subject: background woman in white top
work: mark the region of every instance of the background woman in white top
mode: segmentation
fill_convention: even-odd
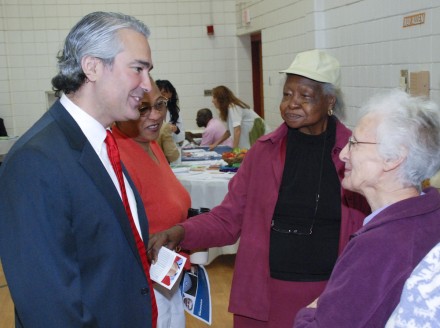
[[[166,122],[168,122],[166,127],[171,131],[174,141],[178,146],[182,146],[183,142],[185,139],[185,132],[183,126],[182,119],[180,116],[179,98],[177,92],[175,88],[170,81],[166,80],[156,80],[156,84],[158,87],[161,93],[168,101],[167,105],[168,109],[166,117]]]
[[[268,128],[265,124],[264,120],[244,102],[236,97],[231,90],[224,86],[218,86],[212,89],[213,100],[212,101],[214,105],[219,111],[219,115],[221,120],[227,123],[227,130],[223,136],[209,147],[213,149],[231,136],[233,141],[233,148],[244,148],[249,149],[255,140],[260,136],[269,132]]]

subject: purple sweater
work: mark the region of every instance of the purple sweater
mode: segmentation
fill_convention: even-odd
[[[404,283],[415,267],[422,259],[440,240],[440,196],[437,190],[433,188],[427,188],[424,195],[400,201],[390,206],[381,212],[355,234],[338,260],[325,290],[319,298],[317,309],[303,309],[297,314],[294,327],[335,327],[342,328],[371,327],[384,327],[389,317],[399,302]]]
[[[283,123],[277,130],[260,138],[249,151],[238,172],[230,182],[229,191],[223,202],[208,213],[194,217],[182,224],[185,229],[185,238],[181,246],[188,249],[213,247],[234,244],[240,236],[240,243],[236,259],[230,299],[229,311],[241,315],[260,320],[267,321],[269,313],[269,297],[268,282],[270,277],[269,258],[269,245],[271,220],[277,200],[285,162],[287,126]],[[347,244],[350,235],[359,229],[365,216],[369,213],[369,208],[364,198],[357,194],[341,189],[341,211],[342,215],[340,245],[340,250]],[[338,121],[336,129],[336,141],[332,153],[332,158],[338,173],[339,178],[343,179],[344,163],[339,160],[339,154],[352,132]]]

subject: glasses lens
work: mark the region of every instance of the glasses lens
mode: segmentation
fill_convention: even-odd
[[[149,105],[142,105],[139,109],[140,115],[143,116],[147,115],[150,111],[151,112],[152,107]]]
[[[140,115],[142,116],[146,116],[150,114],[153,107],[156,111],[160,112],[164,111],[167,107],[167,100],[163,100],[165,99],[157,101],[152,107],[150,104],[143,103],[139,109]]]
[[[154,108],[158,111],[162,111],[166,109],[167,105],[167,100],[159,100],[159,101],[155,103]]]

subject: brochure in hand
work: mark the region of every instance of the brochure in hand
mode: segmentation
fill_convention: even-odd
[[[186,258],[175,252],[163,246],[158,253],[158,258],[156,263],[152,264],[150,268],[150,276],[153,281],[170,290],[171,290],[174,285],[177,281],[184,267],[186,260]]]
[[[210,325],[212,320],[212,311],[211,304],[210,285],[208,275],[203,265],[192,265],[190,271],[185,271],[180,284],[180,289],[184,304],[184,310],[196,318]]]

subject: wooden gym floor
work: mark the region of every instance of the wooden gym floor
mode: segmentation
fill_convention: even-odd
[[[187,323],[186,328],[203,328],[207,327],[220,328],[232,328],[233,315],[227,311],[229,301],[230,289],[235,259],[235,255],[222,255],[215,259],[211,264],[206,267],[210,281],[212,304],[212,312],[213,318],[211,327],[204,323],[187,314],[186,313]],[[14,314],[13,304],[8,289],[6,280],[0,262],[0,328],[14,328]]]

